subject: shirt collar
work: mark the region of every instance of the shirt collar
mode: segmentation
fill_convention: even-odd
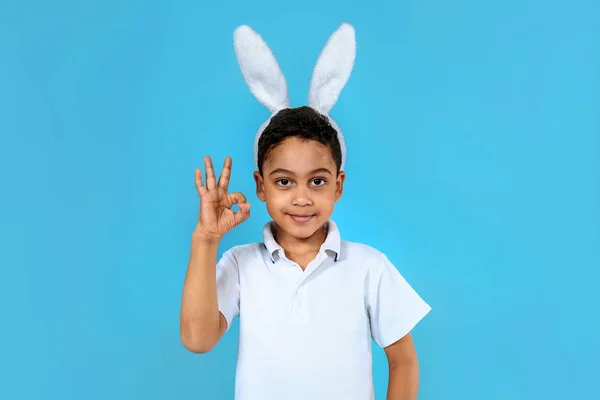
[[[327,229],[327,235],[325,240],[320,249],[320,251],[332,251],[335,255],[335,261],[339,260],[341,249],[341,237],[337,226],[331,218],[325,225],[325,229]],[[278,244],[274,237],[275,224],[273,220],[264,225],[262,233],[263,239],[263,243],[270,257],[272,262],[275,262],[275,254],[281,256],[280,252],[283,252],[283,248]]]

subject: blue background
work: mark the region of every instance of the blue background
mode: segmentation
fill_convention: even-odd
[[[413,332],[421,362],[421,396],[422,400],[563,399],[599,399],[598,285],[600,260],[599,164],[600,100],[600,3],[593,1],[552,2],[531,0],[360,2],[307,0],[300,2],[252,1],[28,1],[5,0],[0,3],[0,166],[2,175],[0,209],[0,301],[2,313],[0,336],[0,397],[4,399],[232,399],[237,340],[237,324],[212,353],[200,356],[185,351],[178,338],[180,297],[198,205],[192,176],[206,153],[220,165],[226,154],[235,160],[231,188],[245,192],[254,204],[252,218],[225,238],[223,248],[260,239],[260,229],[269,216],[254,194],[251,150],[255,132],[268,114],[246,89],[233,54],[232,31],[242,22],[256,28],[272,47],[289,81],[292,106],[304,105],[312,67],[328,36],[345,20],[357,28],[358,55],[353,75],[332,114],[344,131],[348,144],[347,187],[334,215],[346,239],[364,242],[382,249],[434,309]],[[385,399],[388,369],[382,349],[374,350],[376,398]]]

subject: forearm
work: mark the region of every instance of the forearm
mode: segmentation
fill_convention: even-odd
[[[219,313],[216,286],[216,265],[219,240],[200,235],[195,232],[192,237],[190,257],[184,284],[181,306],[180,323],[180,331],[181,339],[185,347],[192,351],[199,352],[206,352],[218,341],[220,317]]]
[[[416,400],[418,391],[419,381],[418,361],[409,361],[390,365],[389,374],[389,378],[387,400]]]

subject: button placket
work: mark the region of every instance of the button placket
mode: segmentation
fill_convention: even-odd
[[[308,323],[309,319],[308,307],[307,296],[307,288],[303,285],[297,285],[292,297],[292,307],[291,312],[292,322],[296,324],[304,324]]]
[[[320,254],[317,258],[310,263],[303,272],[296,263],[289,261],[294,274],[293,287],[291,293],[291,300],[290,315],[292,323],[297,324],[305,324],[309,323],[310,317],[308,297],[308,289],[307,280],[323,263],[327,258],[327,254]]]

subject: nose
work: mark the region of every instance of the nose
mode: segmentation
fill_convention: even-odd
[[[295,206],[308,206],[312,205],[311,191],[307,188],[300,185],[296,187],[296,190],[294,190],[292,204]]]

